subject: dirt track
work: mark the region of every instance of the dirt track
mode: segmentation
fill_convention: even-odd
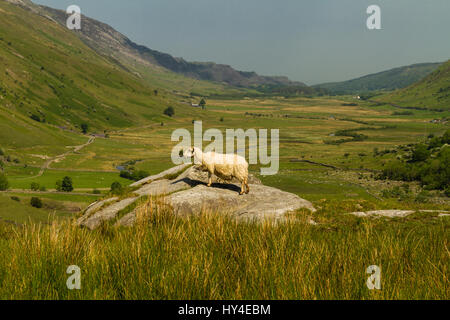
[[[48,170],[51,164],[51,163],[55,162],[55,161],[64,159],[69,154],[77,152],[94,142],[96,138],[95,136],[91,136],[88,141],[84,144],[77,146],[71,147],[74,149],[69,151],[68,151],[60,155],[58,155],[52,158],[47,160],[41,167],[39,172],[37,175],[30,177],[25,178],[27,179],[31,179],[41,177],[47,168]]]

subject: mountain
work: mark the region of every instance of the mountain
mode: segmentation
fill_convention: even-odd
[[[38,141],[51,144],[66,134],[61,133],[61,128],[68,132],[72,130],[79,132],[81,124],[86,123],[94,130],[102,131],[108,129],[124,127],[146,123],[150,120],[159,121],[164,118],[163,111],[169,105],[177,105],[176,100],[168,93],[155,94],[155,87],[121,67],[109,57],[99,54],[86,45],[72,32],[58,24],[49,17],[38,13],[34,8],[18,6],[28,1],[13,0],[14,4],[1,0],[0,5],[0,130],[0,144],[4,146],[34,145]]]
[[[333,94],[356,94],[371,91],[385,90],[389,91],[406,87],[422,79],[437,69],[442,63],[421,63],[397,68],[365,76],[347,81],[340,82],[326,83],[313,86],[315,88],[322,88],[327,90]]]
[[[125,36],[108,25],[85,16],[82,16],[82,28],[77,33],[82,41],[91,48],[100,53],[108,56],[118,61],[128,68],[138,73],[141,66],[149,67],[155,72],[162,68],[191,78],[228,84],[232,86],[249,88],[265,85],[288,86],[293,86],[304,85],[303,83],[291,81],[286,77],[280,76],[276,77],[266,76],[261,76],[253,72],[238,71],[234,69],[229,65],[217,64],[213,62],[189,62],[181,58],[176,58],[168,54],[157,51],[135,43]],[[63,11],[43,6],[39,7],[47,14],[64,26],[66,25],[67,14]]]
[[[450,111],[450,60],[441,65],[438,69],[423,79],[406,88],[392,92],[376,98],[377,101],[393,104],[404,107],[424,109],[444,111]]]

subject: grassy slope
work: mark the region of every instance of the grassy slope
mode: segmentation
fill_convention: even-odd
[[[407,107],[415,107],[431,109],[435,109],[450,110],[450,61],[447,61],[434,72],[422,80],[404,89],[395,91],[393,93],[387,94],[381,97],[377,97],[376,100],[387,102]]]
[[[393,90],[406,87],[422,79],[437,69],[442,64],[438,63],[424,63],[401,67],[365,76],[347,81],[321,84],[313,87],[325,88],[333,93],[344,94],[351,94],[360,93],[377,90]]]
[[[28,116],[35,114],[50,124],[72,128],[86,122],[96,129],[108,129],[144,123],[146,119],[156,118],[162,111],[163,107],[172,102],[162,95],[158,97],[153,97],[153,88],[131,74],[121,69],[112,62],[96,53],[85,45],[70,31],[47,19],[1,1],[2,18],[0,22],[0,92],[1,114],[2,118]],[[20,130],[27,124],[14,122],[10,126],[16,136],[21,136]]]

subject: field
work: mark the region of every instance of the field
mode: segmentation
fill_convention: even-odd
[[[423,140],[430,134],[440,135],[448,128],[447,124],[430,122],[438,116],[433,111],[415,110],[412,115],[394,115],[397,108],[387,105],[377,105],[344,96],[340,98],[330,97],[285,99],[281,98],[226,100],[209,100],[206,110],[184,106],[175,108],[176,115],[172,118],[167,117],[163,124],[149,121],[144,125],[110,132],[109,138],[97,137],[93,143],[54,162],[39,176],[39,172],[46,159],[50,159],[70,150],[70,146],[85,143],[88,138],[71,134],[75,139],[65,145],[56,143],[49,146],[35,144],[33,148],[3,148],[4,152],[18,158],[19,163],[5,162],[5,171],[13,193],[29,192],[31,183],[35,182],[54,192],[56,181],[68,175],[72,178],[76,193],[91,193],[94,188],[106,192],[115,180],[125,185],[133,182],[119,177],[118,167],[130,161],[135,162],[134,168],[154,174],[173,166],[170,159],[171,148],[177,143],[170,140],[171,133],[178,128],[185,128],[193,132],[193,120],[203,120],[203,132],[209,128],[217,128],[224,132],[228,128],[255,128],[280,129],[280,169],[277,175],[260,177],[264,183],[296,194],[310,201],[318,201],[322,199],[348,199],[373,201],[379,209],[386,207],[386,202],[395,209],[407,206],[448,209],[448,202],[411,203],[392,199],[379,199],[383,190],[402,183],[373,180],[374,174],[383,168],[385,163],[396,156],[392,152],[376,158],[373,153],[373,149],[383,150]],[[335,136],[336,131],[351,129],[368,137],[362,141],[347,141],[348,137]],[[259,166],[251,166],[251,173],[259,175]],[[333,145],[333,141],[344,139],[343,143]],[[412,189],[416,187],[414,183],[410,183]]]
[[[1,196],[0,225],[0,260],[1,280],[0,299],[327,299],[444,299],[449,297],[448,274],[449,257],[448,246],[449,218],[438,218],[436,213],[417,213],[405,218],[391,219],[371,219],[348,216],[347,212],[378,209],[450,209],[448,199],[440,192],[430,192],[424,201],[415,200],[421,189],[416,182],[377,181],[374,176],[395,154],[389,153],[375,158],[374,149],[387,150],[398,146],[421,141],[431,134],[439,135],[449,128],[445,123],[431,123],[437,116],[433,111],[415,110],[412,115],[395,115],[396,107],[360,101],[345,97],[248,99],[236,100],[209,100],[206,109],[176,106],[174,118],[165,117],[163,126],[159,121],[110,132],[109,138],[97,137],[93,143],[51,164],[42,176],[36,177],[44,161],[32,156],[40,146],[18,152],[11,148],[4,149],[20,159],[19,164],[5,162],[5,171],[12,189]],[[313,214],[301,211],[293,214],[291,222],[279,225],[237,223],[226,217],[209,213],[190,219],[175,218],[170,212],[159,210],[141,212],[146,218],[133,228],[119,229],[106,225],[97,233],[73,227],[71,221],[90,203],[103,196],[115,180],[127,185],[133,181],[120,178],[117,167],[132,160],[135,167],[153,174],[173,166],[170,160],[170,150],[177,143],[170,140],[171,132],[179,127],[193,131],[192,120],[203,120],[203,130],[210,128],[257,128],[280,129],[280,171],[275,176],[259,176],[259,166],[251,166],[250,170],[266,184],[294,193],[312,202],[319,212]],[[81,291],[68,291],[65,286],[67,265],[80,265],[83,277]],[[368,277],[364,269],[373,264],[382,266],[382,290],[369,291],[364,283]],[[352,138],[333,135],[338,131],[359,128],[367,137],[362,141],[348,141],[333,145],[335,140]],[[53,190],[56,181],[67,175],[73,178],[75,190],[71,193],[57,193]],[[67,151],[67,146],[84,143],[87,138],[80,135],[75,143],[54,145],[48,155],[44,147],[39,154],[53,157]],[[383,190],[406,185],[412,190],[410,197],[383,197]],[[32,208],[28,203],[31,196],[41,197],[46,205],[41,209]],[[47,187],[47,192],[33,193],[28,189],[32,181]],[[313,226],[305,222],[312,218],[319,224]],[[93,188],[101,190],[103,194],[92,195]],[[9,222],[16,222],[23,227],[13,227]],[[19,196],[20,202],[11,200],[11,196]]]

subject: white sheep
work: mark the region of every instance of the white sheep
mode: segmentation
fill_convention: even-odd
[[[241,183],[241,188],[240,195],[251,192],[248,183],[248,164],[244,157],[234,154],[222,154],[211,152],[204,153],[198,148],[194,147],[182,152],[185,157],[194,158],[194,163],[199,164],[208,171],[208,187],[210,187],[212,183],[212,176],[213,174],[223,180],[231,180],[236,177]]]

